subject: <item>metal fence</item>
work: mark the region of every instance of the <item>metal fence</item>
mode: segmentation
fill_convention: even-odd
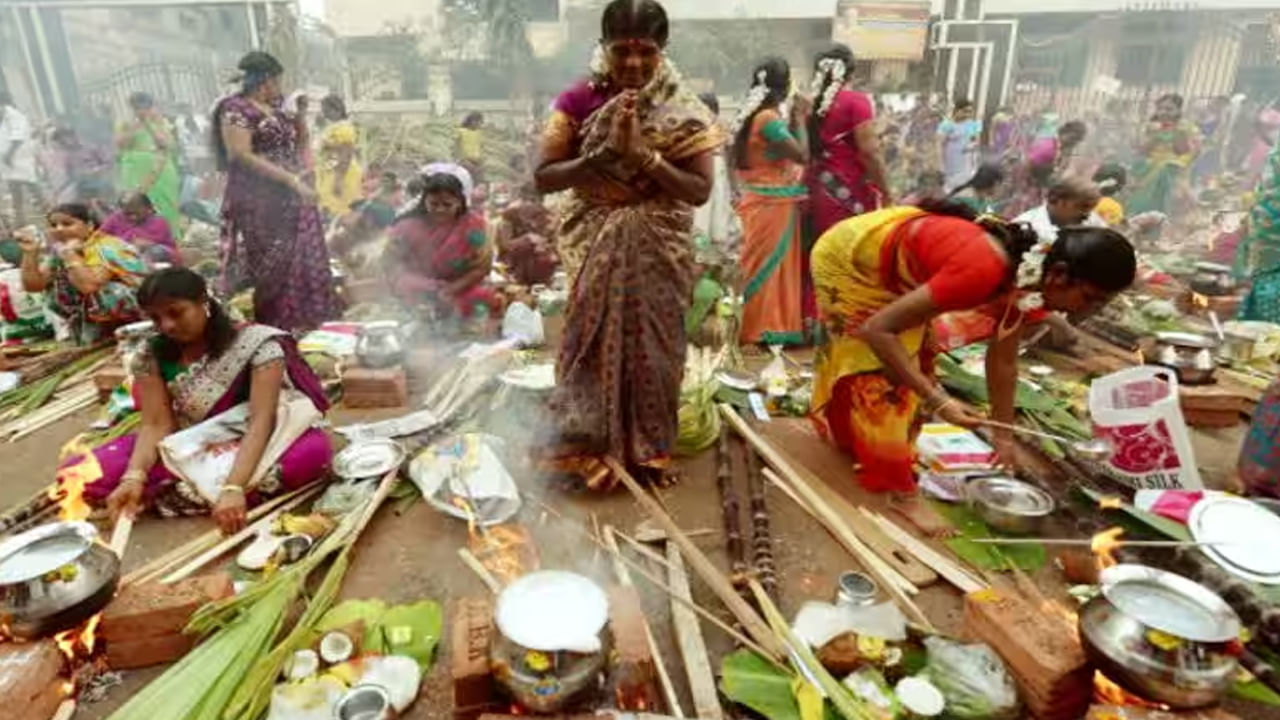
[[[187,103],[196,108],[207,107],[217,96],[217,80],[211,70],[169,63],[145,63],[123,68],[104,78],[82,85],[79,89],[81,102],[92,107],[106,106],[118,113],[124,113],[128,106],[128,97],[135,92],[148,92],[164,107],[169,108],[176,104]]]

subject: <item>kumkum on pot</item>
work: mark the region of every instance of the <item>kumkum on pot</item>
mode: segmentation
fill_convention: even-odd
[[[119,579],[120,561],[116,554],[98,539],[98,533],[91,524],[83,522],[57,522],[40,526],[0,542],[0,618],[12,636],[22,639],[35,639],[77,626],[103,609],[114,595]]]

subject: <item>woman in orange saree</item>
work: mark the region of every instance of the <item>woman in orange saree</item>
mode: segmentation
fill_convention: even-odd
[[[689,303],[694,271],[690,236],[693,208],[707,201],[712,183],[713,156],[723,138],[708,109],[686,88],[663,54],[669,27],[664,9],[654,0],[612,0],[603,12],[602,39],[591,79],[577,83],[559,96],[545,132],[536,181],[540,192],[572,191],[560,217],[561,258],[572,280],[564,337],[557,365],[557,387],[551,402],[558,433],[547,454],[548,470],[578,478],[595,490],[613,486],[605,457],[620,461],[645,482],[668,480],[686,343],[682,319]]]
[[[745,228],[740,263],[745,283],[741,341],[749,343],[800,345],[805,341],[802,307],[803,249],[801,239],[801,206],[808,193],[803,181],[804,166],[808,159],[805,119],[807,109],[798,102],[793,106],[789,123],[781,109],[789,92],[791,82],[789,66],[782,58],[768,58],[753,71],[753,82],[736,132],[735,157],[741,197],[737,210]]]

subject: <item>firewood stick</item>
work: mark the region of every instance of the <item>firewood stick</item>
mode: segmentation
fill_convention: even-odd
[[[704,608],[691,601],[685,601],[676,594],[669,584],[655,576],[640,564],[619,553],[619,558],[641,577],[665,592],[675,600],[691,610],[742,645],[781,668],[785,667],[781,662],[782,655],[775,655]],[[561,513],[543,502],[535,500],[544,510],[611,555],[604,543],[595,538],[577,522],[569,519]]]
[[[220,531],[215,528],[147,563],[122,578],[121,584],[126,585],[144,582],[154,579],[176,565],[215,545],[223,537]],[[313,493],[318,489],[312,485],[271,499],[250,510],[246,518],[248,522],[253,522],[304,493]]]
[[[130,512],[121,515],[115,524],[110,541],[110,548],[122,561],[130,538],[135,519],[133,514]]]
[[[664,660],[647,619],[642,616],[641,621],[645,636],[667,705],[667,709],[677,717],[686,718],[667,670]],[[619,550],[612,526],[605,525],[599,534],[614,560],[614,570],[619,583],[625,587],[635,587],[627,567],[620,559],[623,555]]]
[[[757,644],[769,650],[764,654],[779,659],[786,654],[784,646],[770,628],[751,606],[738,593],[731,583],[693,542],[686,537],[675,522],[662,508],[630,475],[622,464],[607,456],[605,461],[613,471],[615,476],[632,494],[643,508],[668,534],[671,540],[676,542],[694,570],[730,610]]]
[[[884,569],[888,566],[854,535],[845,522],[805,481],[800,474],[783,455],[749,426],[730,405],[722,404],[718,408],[730,424],[797,492],[816,512],[828,529],[835,532],[847,549],[855,555],[874,578],[907,615],[923,627],[931,629],[932,625],[924,614]]]
[[[482,564],[468,548],[459,548],[457,553],[462,562],[475,573],[491,592],[496,595],[501,591],[501,585],[491,572],[486,568]]]
[[[837,542],[864,565],[876,564],[879,572],[887,581],[893,583],[904,593],[911,595],[918,594],[918,588],[894,569],[873,553],[865,557],[854,550],[850,542],[855,541],[862,543],[856,537],[850,538],[844,531],[847,527],[839,531],[827,526],[819,512],[793,489],[776,473],[771,469],[765,468],[763,472],[764,477],[779,489],[808,514],[823,525]]]
[[[987,584],[975,577],[960,565],[911,536],[890,520],[863,507],[862,513],[874,523],[892,540],[963,592],[968,593],[983,589]]]
[[[300,505],[311,497],[319,488],[315,487],[311,493],[299,495],[270,514],[263,517],[201,554],[194,559],[160,579],[161,584],[171,584],[191,576],[210,563],[265,529],[269,528],[278,515]]]
[[[719,702],[714,672],[711,668],[708,653],[697,616],[676,600],[676,596],[691,604],[692,598],[688,576],[685,571],[682,557],[675,543],[668,541],[666,547],[670,583],[675,593],[672,597],[671,608],[672,620],[677,640],[684,662],[694,705],[695,716],[701,720],[723,720],[723,711]]]
[[[71,720],[75,713],[77,708],[77,701],[73,698],[67,698],[60,703],[50,720]]]

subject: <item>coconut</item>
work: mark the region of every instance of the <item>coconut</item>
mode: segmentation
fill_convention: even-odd
[[[319,647],[319,656],[328,664],[336,664],[344,662],[353,655],[355,647],[350,637],[341,631],[334,631],[326,634],[322,637]]]

